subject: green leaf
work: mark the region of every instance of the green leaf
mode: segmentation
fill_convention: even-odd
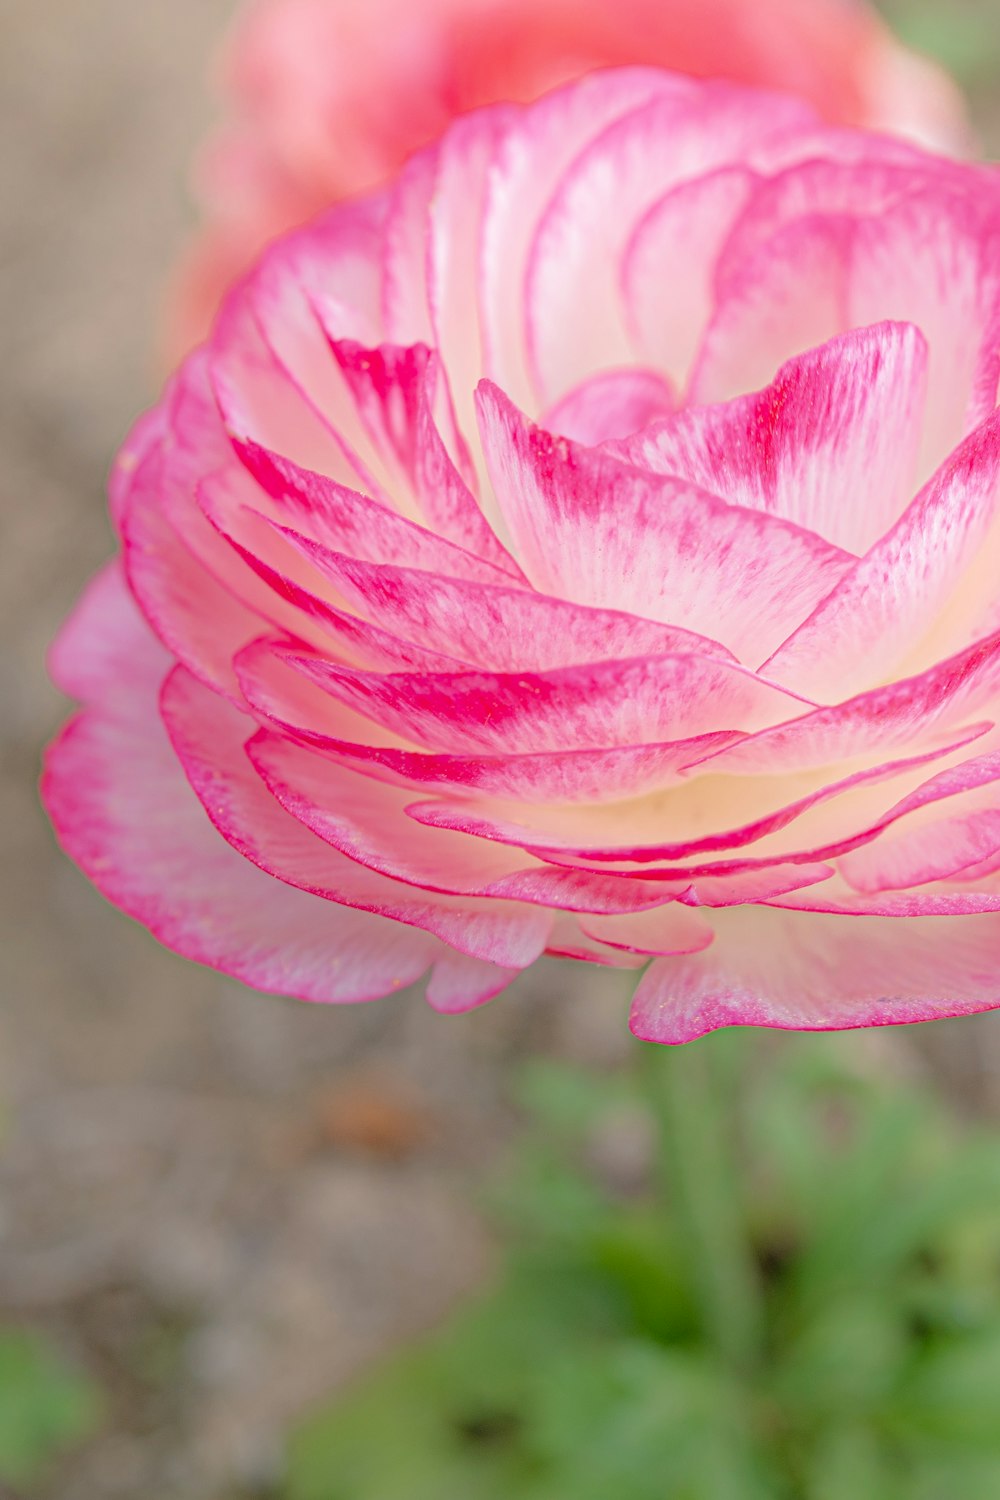
[[[593,1349],[589,1358],[559,1359],[536,1374],[525,1439],[547,1477],[528,1493],[533,1500],[664,1500],[764,1500],[760,1467],[740,1393],[705,1355],[675,1352],[643,1341],[630,1341],[611,1349]]]
[[[919,1437],[955,1443],[968,1450],[976,1446],[1000,1457],[1000,1319],[993,1325],[967,1337],[943,1342],[931,1350],[918,1364],[892,1407],[893,1428],[911,1432]]]
[[[699,1309],[676,1238],[662,1215],[647,1211],[615,1217],[594,1239],[594,1263],[610,1284],[620,1289],[627,1305],[635,1332],[662,1342],[689,1342],[696,1337],[699,1325]]]
[[[456,1389],[437,1347],[432,1345],[380,1371],[328,1408],[319,1411],[294,1434],[289,1447],[287,1488],[288,1500],[502,1500],[518,1466],[509,1454],[509,1439],[518,1418],[482,1388]]]
[[[906,1500],[952,1500],[995,1500],[1000,1493],[1000,1459],[977,1453],[947,1452],[924,1448],[910,1455],[906,1486],[903,1491]]]
[[[91,1434],[99,1423],[102,1407],[101,1393],[93,1382],[66,1363],[46,1339],[24,1330],[0,1330],[0,1478],[11,1484],[29,1488],[43,1478],[50,1465],[68,1449]]]
[[[871,1427],[852,1424],[843,1426],[833,1425],[822,1431],[810,1457],[805,1485],[805,1500],[913,1500],[910,1491],[901,1490],[902,1479],[897,1465],[893,1464]]]
[[[641,1077],[592,1078],[576,1069],[531,1065],[518,1090],[532,1122],[496,1200],[507,1248],[495,1291],[458,1311],[438,1334],[385,1365],[303,1425],[291,1442],[288,1500],[666,1500],[996,1500],[1000,1493],[1000,1327],[996,1283],[1000,1254],[1000,1158],[995,1133],[973,1132],[945,1113],[929,1093],[862,1075],[863,1052],[827,1038],[758,1039],[736,1033],[669,1054],[643,1049]],[[649,1184],[615,1195],[587,1156],[594,1133],[621,1106],[645,1111],[658,1128],[660,1162]]]
[[[909,1345],[898,1307],[889,1299],[861,1298],[835,1300],[821,1310],[789,1345],[772,1379],[772,1389],[781,1406],[815,1422],[826,1420],[839,1424],[845,1417],[870,1412],[891,1395],[908,1359]]]
[[[869,1108],[858,1109],[851,1132],[849,1115],[845,1120],[846,1146],[835,1156],[828,1156],[817,1184],[821,1188],[796,1276],[798,1299],[805,1305],[823,1302],[839,1288],[864,1287],[877,1274],[884,1276],[896,1267],[884,1244],[888,1233],[890,1246],[894,1244],[894,1231],[889,1227],[897,1214],[907,1212],[909,1196],[914,1190],[911,1169],[915,1146],[920,1141],[927,1118],[927,1102],[907,1094],[887,1093],[872,1100]],[[905,1253],[907,1235],[895,1236],[898,1254]]]

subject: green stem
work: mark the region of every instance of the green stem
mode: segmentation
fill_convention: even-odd
[[[677,1047],[641,1043],[639,1066],[648,1102],[658,1128],[658,1166],[706,1333],[726,1363],[742,1371],[752,1366],[760,1353],[762,1311],[760,1284],[741,1209],[726,1100],[718,1100],[712,1043],[700,1042]]]

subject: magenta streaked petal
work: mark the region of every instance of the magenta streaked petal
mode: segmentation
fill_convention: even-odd
[[[804,684],[822,684],[824,694],[857,691],[870,681],[882,679],[920,651],[923,637],[933,636],[935,622],[982,547],[1000,512],[1000,416],[993,416],[958,447],[910,505],[897,524],[836,582],[830,594],[761,668],[770,677],[800,691]],[[940,655],[956,644],[945,639],[936,643]]]
[[[305,538],[317,548],[327,547],[365,560],[390,562],[488,582],[516,582],[523,576],[498,543],[475,552],[401,515],[367,495],[323,475],[305,469],[253,442],[236,442],[236,452],[263,492],[256,504],[275,526],[284,528],[292,538]]]
[[[485,669],[500,671],[536,671],[637,655],[701,654],[730,659],[722,647],[694,633],[621,612],[576,604],[556,596],[446,576],[430,571],[372,563],[327,552],[322,558],[323,573],[359,614],[425,648]]]
[[[661,798],[659,806],[640,800],[598,803],[595,797],[575,799],[581,806],[545,806],[551,799],[522,797],[520,807],[511,794],[505,803],[484,798],[472,803],[422,801],[413,805],[409,815],[431,826],[449,828],[517,847],[553,863],[580,867],[623,866],[623,873],[639,874],[633,867],[723,853],[725,858],[653,870],[653,878],[677,879],[689,875],[756,868],[794,857],[829,859],[877,836],[899,815],[951,793],[943,776],[919,786],[925,766],[961,752],[978,735],[968,735],[921,756],[880,764],[831,784],[818,784],[808,794],[788,803],[788,780],[782,777],[758,788],[759,799],[776,803],[775,809],[747,824],[725,826],[733,801],[742,806],[735,783],[724,798],[720,783],[694,803],[684,797],[690,787],[684,776],[663,777],[659,784],[641,790],[674,791],[673,808]],[[920,789],[886,812],[876,801],[879,784],[915,783]],[[686,836],[667,842],[657,841],[650,832],[653,819],[679,820],[687,812]],[[680,744],[674,747],[674,766],[685,757]],[[749,847],[754,851],[747,858],[730,852]],[[786,828],[792,832],[775,847],[776,841]],[[876,807],[875,822],[864,820]]]
[[[757,733],[711,754],[698,764],[702,770],[757,773],[766,768],[796,770],[908,746],[921,750],[930,748],[931,738],[952,735],[963,724],[971,731],[974,723],[993,724],[982,715],[997,711],[997,695],[1000,690],[1000,634],[995,634],[917,675],[877,687],[831,707],[821,707],[794,720]]]
[[[590,750],[567,750],[509,755],[437,754],[409,749],[404,739],[359,716],[312,684],[275,653],[274,642],[256,643],[241,654],[236,666],[243,694],[261,721],[347,765],[402,786],[512,798],[529,804],[605,802],[643,794],[679,782],[681,768],[694,758],[733,741],[737,736],[726,731],[685,740]]]
[[[162,445],[148,452],[134,473],[122,520],[123,558],[128,581],[148,621],[167,648],[197,676],[236,701],[240,695],[232,658],[260,632],[261,619],[209,574],[167,518],[160,498],[168,484],[168,458]]]
[[[440,752],[535,753],[566,748],[607,748],[705,735],[742,724],[778,719],[794,703],[784,692],[734,665],[707,655],[664,655],[584,664],[541,672],[501,673],[493,672],[373,674],[329,662],[318,656],[279,649],[275,654],[348,707],[395,734]]]
[[[518,901],[576,912],[633,911],[663,901],[662,891],[621,877],[589,871],[556,868],[498,845],[484,847],[473,837],[416,822],[406,817],[411,794],[386,782],[359,775],[305,749],[266,734],[251,741],[247,753],[269,791],[290,814],[326,842],[360,864],[400,882],[432,892]]]
[[[713,637],[753,666],[768,655],[767,643],[782,640],[836,584],[855,559],[816,534],[766,513],[732,504],[688,481],[646,472],[601,452],[555,437],[527,421],[494,386],[484,382],[479,391],[480,424],[494,490],[525,572],[535,587],[588,604],[618,608]]]
[[[718,406],[688,407],[629,440],[610,446],[627,463],[682,478],[742,506],[761,509],[809,530],[853,554],[863,553],[896,523],[912,491],[926,394],[926,343],[919,329],[909,324],[885,323],[839,336],[785,364],[765,391]]]

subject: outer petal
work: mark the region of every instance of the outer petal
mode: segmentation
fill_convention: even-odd
[[[488,1002],[509,985],[517,977],[518,969],[508,969],[457,953],[446,951],[434,964],[427,987],[427,1000],[434,1009],[443,1014],[462,1013]]]
[[[163,499],[168,483],[168,454],[163,444],[146,455],[134,473],[122,522],[124,559],[129,581],[146,617],[163,643],[202,680],[236,700],[240,697],[231,662],[238,651],[260,633],[262,620],[207,571],[166,517]]]
[[[572,911],[632,911],[662,901],[662,893],[620,877],[555,869],[525,855],[454,832],[425,826],[406,817],[410,794],[384,782],[365,777],[274,736],[259,735],[247,749],[265,785],[289,813],[325,841],[359,863],[403,883],[431,891],[515,900]]]
[[[213,829],[183,774],[163,730],[155,705],[160,683],[171,662],[141,620],[114,566],[99,577],[65,628],[53,662],[63,686],[96,701],[70,723],[48,753],[41,792],[64,847],[108,898],[149,927],[164,944],[195,960],[225,971],[258,988],[323,1002],[374,999],[415,980],[443,949],[430,935],[366,913],[348,910],[277,882],[242,858]]]
[[[904,925],[879,917],[855,918],[745,908],[713,913],[716,942],[704,954],[659,960],[648,969],[633,1000],[631,1030],[642,1039],[670,1043],[686,1042],[723,1025],[757,1025],[808,1030],[824,1030],[919,1021],[986,1010],[1000,1005],[1000,915],[908,920]]]
[[[173,745],[207,813],[223,837],[246,858],[282,882],[334,902],[383,915],[430,932],[470,956],[506,967],[521,968],[532,962],[544,948],[551,920],[541,911],[509,902],[480,902],[444,896],[427,898],[347,859],[289,815],[267,791],[243,752],[251,723],[178,668],[165,683],[160,705]]]

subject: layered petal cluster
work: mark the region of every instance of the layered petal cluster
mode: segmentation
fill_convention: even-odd
[[[961,150],[969,142],[959,95],[942,71],[897,44],[865,0],[599,0],[361,0],[251,0],[236,19],[219,77],[226,118],[200,156],[196,186],[207,224],[180,269],[169,305],[168,352],[177,357],[204,335],[223,291],[269,241],[344,196],[377,187],[416,149],[436,139],[456,114],[498,101],[526,101],[593,68],[641,63],[793,92],[807,98],[828,122],[888,129],[939,147]]]
[[[275,245],[228,299],[212,331],[124,444],[111,485],[122,555],[94,582],[53,653],[56,680],[86,705],[50,752],[44,794],[64,846],[106,894],[181,952],[266,988],[317,1000],[368,1000],[429,974],[428,999],[441,1010],[460,1010],[491,997],[542,954],[641,970],[631,1024],[641,1037],[674,1042],[730,1022],[816,1028],[926,1019],[1000,1004],[1000,176],[873,135],[827,127],[794,99],[650,70],[595,74],[530,105],[473,112],[409,164],[391,189],[334,211]]]

